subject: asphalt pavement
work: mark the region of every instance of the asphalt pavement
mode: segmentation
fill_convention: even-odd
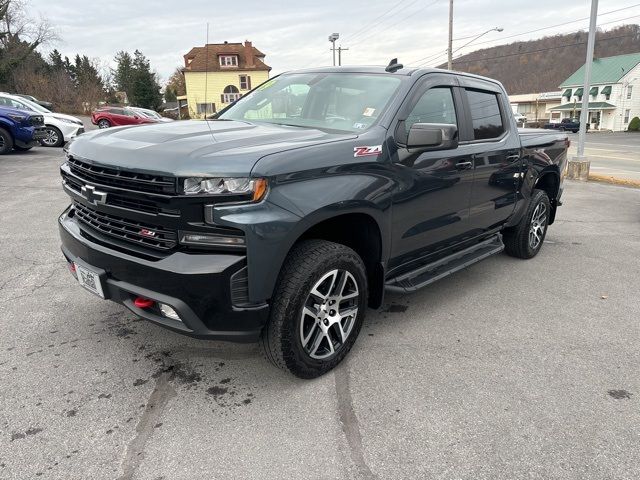
[[[590,171],[593,174],[605,175],[623,179],[640,181],[640,133],[629,132],[603,133],[587,133],[585,143],[585,154],[591,162]],[[569,133],[572,143],[569,153],[572,156],[577,154],[578,134]]]
[[[640,190],[600,184],[567,183],[564,204],[539,256],[527,262],[499,254],[409,296],[389,295],[382,311],[369,311],[361,335],[346,361],[337,370],[313,381],[302,381],[274,368],[263,359],[257,346],[194,340],[139,320],[122,306],[101,300],[78,286],[60,254],[56,218],[68,203],[57,176],[63,153],[41,148],[0,158],[0,306],[0,479],[297,479],[640,479]]]

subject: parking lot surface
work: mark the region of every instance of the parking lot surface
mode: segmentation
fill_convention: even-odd
[[[568,183],[559,215],[539,256],[529,262],[497,255],[409,296],[389,295],[382,311],[369,311],[361,335],[346,361],[334,371],[314,381],[301,381],[270,366],[255,345],[238,345],[189,339],[140,320],[121,306],[100,300],[75,284],[60,253],[56,220],[68,201],[61,189],[57,171],[63,152],[41,148],[0,158],[0,382],[0,479],[417,479],[640,479],[640,190],[605,185]]]

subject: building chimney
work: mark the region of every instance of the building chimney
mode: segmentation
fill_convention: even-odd
[[[244,44],[245,54],[245,64],[247,68],[251,68],[255,67],[254,56],[252,44],[253,43],[247,40],[246,40]]]

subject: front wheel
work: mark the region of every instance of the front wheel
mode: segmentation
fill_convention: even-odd
[[[503,239],[505,246],[505,250],[509,255],[520,258],[527,259],[534,257],[540,251],[546,235],[550,213],[551,213],[550,202],[547,194],[544,190],[535,189],[531,198],[529,206],[525,214],[517,225],[504,230],[503,233]]]
[[[273,300],[269,322],[262,333],[261,342],[265,355],[275,366],[284,369],[301,378],[315,378],[331,370],[343,360],[353,345],[358,335],[366,313],[368,287],[365,266],[356,252],[346,246],[322,240],[307,240],[296,245],[289,254],[281,271]]]
[[[103,129],[105,129],[111,127],[111,125],[110,121],[105,119],[100,119],[97,124],[98,128]]]
[[[49,147],[61,147],[64,143],[64,138],[62,132],[57,128],[53,126],[46,126],[45,129],[46,136],[40,141],[41,145]]]
[[[0,155],[5,155],[12,151],[13,147],[13,140],[11,136],[7,131],[0,127]]]

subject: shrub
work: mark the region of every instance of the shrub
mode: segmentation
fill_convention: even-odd
[[[640,131],[640,118],[636,116],[637,117],[633,117],[633,118],[628,125],[628,131],[632,131],[637,132],[635,131]]]

